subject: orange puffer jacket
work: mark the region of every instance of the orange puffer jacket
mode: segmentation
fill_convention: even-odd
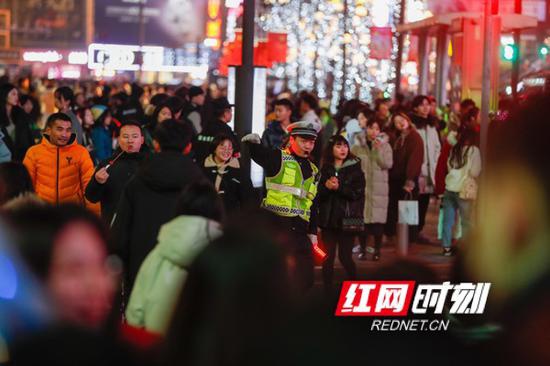
[[[66,146],[59,147],[50,143],[48,135],[44,135],[40,144],[33,146],[27,151],[23,163],[29,172],[37,195],[46,201],[55,204],[66,202],[72,202],[84,205],[93,211],[99,214],[99,205],[87,201],[84,197],[85,189],[94,172],[94,166],[88,151],[76,142],[74,134]]]

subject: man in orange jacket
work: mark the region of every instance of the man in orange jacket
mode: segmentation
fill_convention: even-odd
[[[62,113],[54,113],[48,118],[41,143],[30,148],[27,152],[23,161],[29,173],[37,195],[46,201],[55,204],[66,202],[73,202],[86,206],[95,212],[99,213],[99,205],[95,205],[85,200],[84,193],[86,187],[92,176],[94,169],[93,163],[89,154],[85,147],[77,144],[75,135],[72,131],[72,123],[70,117]]]

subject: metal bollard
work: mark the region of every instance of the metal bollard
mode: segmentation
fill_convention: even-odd
[[[408,224],[398,223],[397,226],[396,240],[397,242],[397,253],[399,256],[403,256],[403,257],[408,255],[409,241],[409,226]]]

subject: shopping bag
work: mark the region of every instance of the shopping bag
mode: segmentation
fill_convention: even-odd
[[[398,201],[398,223],[402,224],[415,225],[419,225],[419,218],[418,201],[412,199],[412,195],[409,195],[403,200]]]

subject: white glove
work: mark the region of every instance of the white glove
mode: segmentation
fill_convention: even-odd
[[[308,238],[309,238],[313,246],[317,246],[318,244],[318,240],[317,235],[313,234],[308,234]]]
[[[256,144],[261,144],[261,139],[259,135],[255,133],[251,133],[244,136],[241,140],[241,142],[248,142]]]

